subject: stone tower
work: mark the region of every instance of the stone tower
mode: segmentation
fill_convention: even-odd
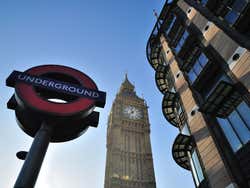
[[[126,75],[125,78],[115,99],[112,106],[108,121],[107,138],[107,152],[106,161],[105,184],[104,188],[155,188],[156,186],[155,179],[151,146],[150,141],[150,127],[148,115],[147,106],[144,100],[136,95],[133,84],[131,84]]]

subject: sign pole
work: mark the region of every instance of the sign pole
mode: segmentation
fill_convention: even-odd
[[[25,160],[25,161],[16,181],[14,188],[30,188],[34,187],[44,158],[49,144],[52,132],[52,127],[43,122],[40,128],[36,134],[34,138],[33,142]]]
[[[7,103],[7,108],[14,110],[19,127],[26,133],[34,138],[33,142],[25,159],[24,163],[22,167],[15,183],[14,188],[32,188],[34,187],[48,147],[50,142],[64,142],[72,140],[80,136],[90,127],[97,127],[99,119],[99,112],[94,111],[95,107],[104,107],[106,102],[106,92],[100,91],[94,81],[87,75],[75,69],[69,67],[58,65],[42,65],[40,66],[33,67],[23,72],[17,71],[13,71],[6,80],[6,85],[15,88],[15,92]],[[66,102],[64,103],[51,101],[50,99],[60,99]]]

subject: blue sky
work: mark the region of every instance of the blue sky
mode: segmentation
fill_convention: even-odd
[[[36,185],[37,188],[78,188],[82,187],[99,188],[103,187],[104,181],[106,150],[106,138],[107,118],[112,102],[127,71],[131,82],[135,84],[137,94],[144,97],[148,103],[151,126],[151,138],[156,178],[158,188],[178,188],[183,187],[190,188],[194,187],[192,180],[191,173],[181,168],[173,161],[171,151],[173,141],[179,131],[167,123],[162,114],[161,109],[162,96],[155,85],[154,72],[147,61],[145,49],[148,38],[156,21],[152,9],[160,11],[165,1],[143,0],[130,0],[122,1],[108,0],[104,1],[90,0],[44,0],[32,1],[24,0],[20,1],[12,0],[8,1],[0,1],[0,62],[1,67],[0,76],[0,88],[1,92],[0,103],[0,117],[1,121],[0,132],[0,146],[2,150],[0,165],[0,188],[12,187],[23,163],[14,156],[16,152],[22,150],[28,150],[33,139],[23,133],[16,123],[14,112],[6,108],[6,103],[14,90],[5,86],[5,80],[13,69],[23,71],[33,66],[44,64],[57,64],[66,65],[81,70],[93,78],[100,89],[107,92],[107,103],[104,109],[100,109],[101,115],[98,128],[91,128],[81,137],[69,142],[50,145]]]

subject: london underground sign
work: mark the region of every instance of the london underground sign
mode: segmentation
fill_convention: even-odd
[[[22,82],[30,85],[52,90],[52,91],[61,92],[66,94],[73,95],[81,97],[93,99],[97,102],[99,102],[99,106],[102,107],[104,106],[105,97],[105,93],[103,92],[87,88],[82,87],[74,84],[67,83],[60,81],[47,78],[40,77],[17,71],[13,71],[11,75],[9,77],[7,81],[8,86],[14,87],[16,82]]]
[[[15,94],[12,96],[7,105],[9,109],[15,110],[17,122],[24,132],[35,138],[28,154],[22,169],[16,182],[15,187],[33,187],[40,169],[42,162],[48,146],[49,142],[64,142],[78,137],[84,133],[89,126],[97,127],[99,118],[99,113],[94,111],[95,107],[105,107],[106,93],[102,91],[99,91],[94,81],[85,74],[75,69],[69,67],[56,65],[43,65],[41,66],[33,67],[24,72],[14,71],[9,76],[6,81],[6,85],[15,88]]]

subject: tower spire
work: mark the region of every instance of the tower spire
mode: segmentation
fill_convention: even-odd
[[[135,88],[133,84],[129,81],[127,71],[125,74],[125,78],[121,85],[119,93],[128,93],[126,94],[130,93],[131,95],[135,95],[135,93],[134,88]]]
[[[128,80],[128,74],[126,70],[125,75],[125,80]]]

